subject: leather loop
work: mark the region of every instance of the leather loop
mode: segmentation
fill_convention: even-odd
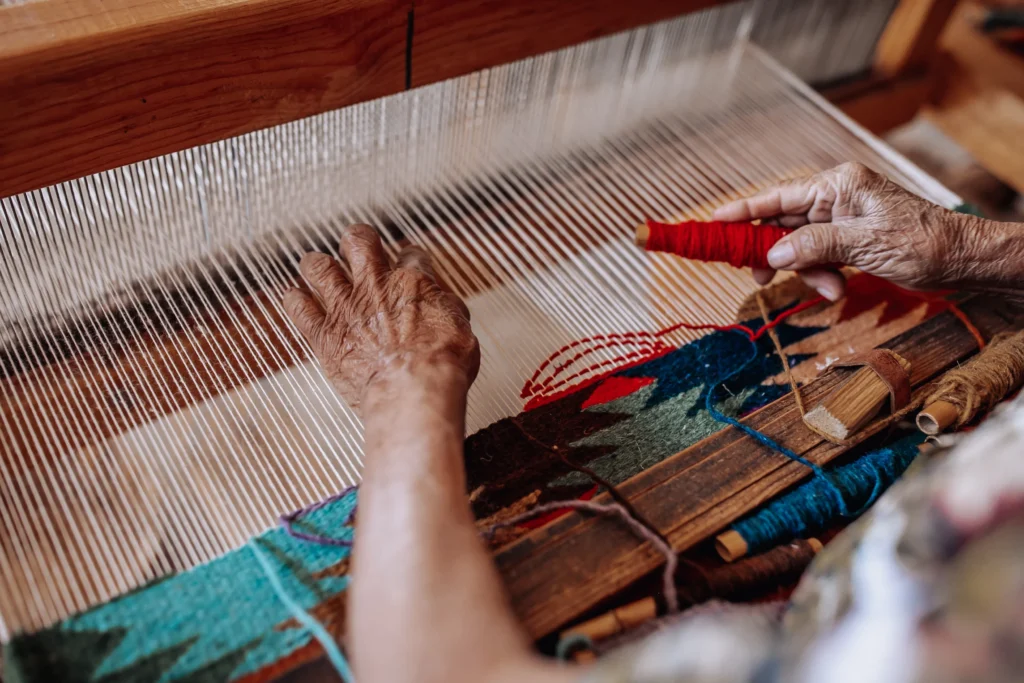
[[[909,372],[903,365],[906,361],[893,351],[886,349],[874,349],[844,361],[837,362],[831,367],[870,367],[883,381],[887,385],[890,394],[891,412],[895,413],[908,405],[911,399],[911,388]]]

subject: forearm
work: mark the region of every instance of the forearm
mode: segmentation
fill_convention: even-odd
[[[1008,294],[1017,297],[1024,297],[1024,224],[992,221],[972,216],[958,216],[958,237],[956,241],[958,254],[955,259],[959,267],[947,264],[953,276],[952,285],[965,290]]]
[[[401,370],[371,386],[365,407],[366,467],[360,492],[349,627],[355,671],[361,683],[416,681],[494,680],[520,675],[528,668],[533,679],[552,673],[535,662],[526,637],[508,605],[496,569],[476,530],[466,496],[462,457],[466,380],[443,365],[417,370]]]

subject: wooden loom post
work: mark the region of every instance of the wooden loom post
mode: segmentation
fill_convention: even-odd
[[[936,64],[940,49],[940,39],[957,5],[959,0],[900,0],[876,46],[872,70],[867,77],[826,89],[824,95],[852,118],[876,134],[881,134],[911,120],[923,107],[931,102],[937,89],[939,73]]]
[[[959,0],[900,0],[876,47],[873,70],[876,74],[891,78],[928,67],[939,50],[939,39]]]

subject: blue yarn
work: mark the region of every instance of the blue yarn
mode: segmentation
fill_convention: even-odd
[[[823,480],[812,479],[731,526],[745,540],[751,552],[758,552],[796,538],[807,537],[827,528],[837,516],[838,508],[832,495],[825,495]],[[886,448],[874,450],[849,463],[830,470],[830,485],[839,488],[849,505],[860,505],[854,517],[867,509],[909,466],[916,456],[921,435],[915,433]]]
[[[318,621],[287,593],[266,552],[259,547],[256,539],[252,539],[247,543],[261,566],[271,586],[278,597],[295,619],[305,627],[320,643],[332,664],[345,683],[354,683],[354,678],[346,659],[339,646],[319,621]]]
[[[594,643],[587,634],[577,633],[570,633],[567,637],[560,638],[556,646],[556,657],[562,661],[568,661],[573,652],[580,648],[584,648],[593,651],[594,647]]]
[[[750,364],[756,360],[760,352],[756,341],[749,339],[745,333],[737,331],[735,332],[751,342],[751,354],[743,363],[723,377],[711,383],[705,397],[705,406],[707,411],[716,421],[733,426],[765,446],[811,469],[819,480],[823,482],[826,487],[831,490],[839,512],[843,516],[850,516],[842,491],[831,480],[821,467],[791,451],[762,433],[732,417],[723,414],[715,406],[714,397],[718,388],[745,370]]]

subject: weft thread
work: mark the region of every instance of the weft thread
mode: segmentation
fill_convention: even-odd
[[[278,519],[281,526],[287,534],[297,539],[321,545],[344,547],[352,547],[352,540],[329,537],[319,534],[313,534],[300,531],[294,528],[293,524],[309,514],[342,499],[357,487],[351,486],[325,499],[295,511],[281,515]],[[345,522],[346,526],[351,525],[356,512],[356,506],[353,506]]]

